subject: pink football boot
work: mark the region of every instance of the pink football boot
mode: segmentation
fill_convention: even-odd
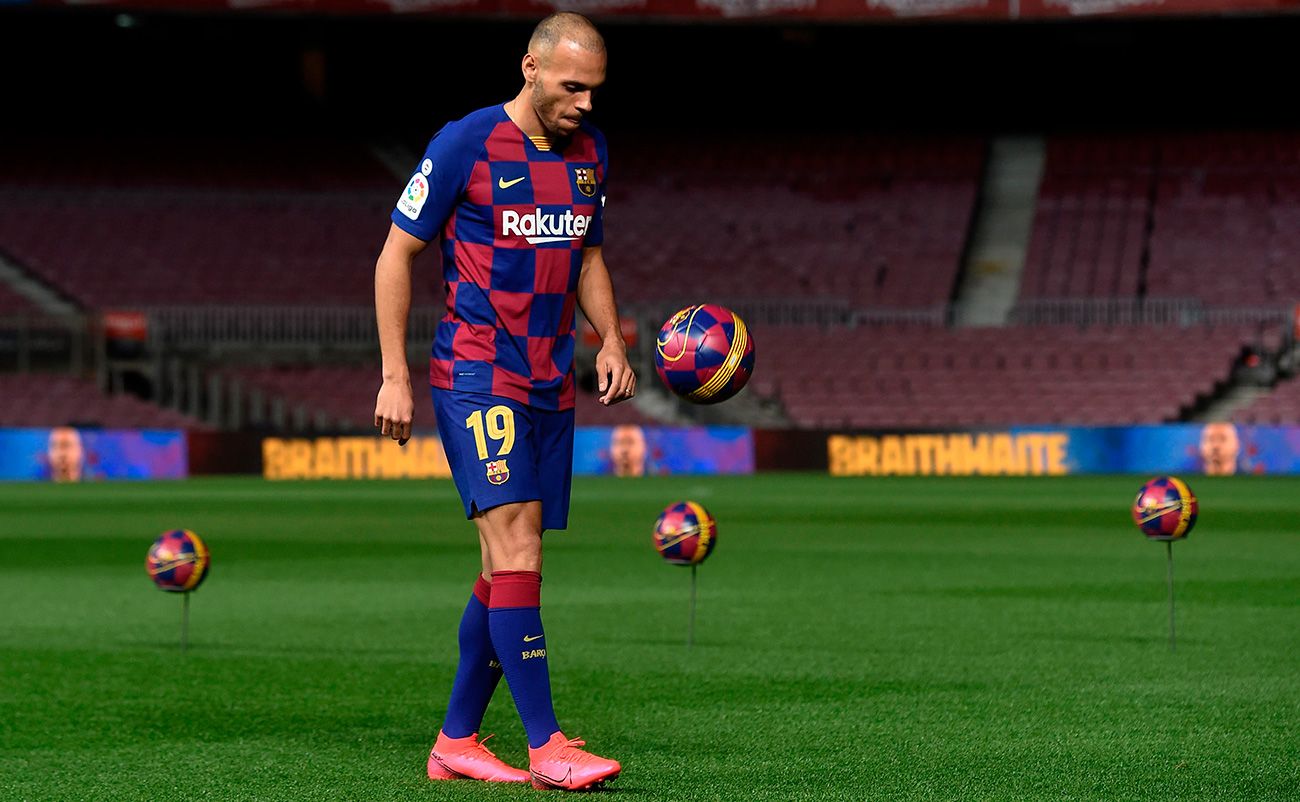
[[[529,750],[532,783],[535,788],[572,791],[592,789],[617,778],[621,770],[620,764],[616,761],[600,757],[578,748],[586,743],[579,739],[568,739],[560,732],[556,732],[546,744],[539,748]]]
[[[461,738],[451,738],[440,732],[438,738],[430,753],[427,764],[428,777],[433,780],[472,779],[490,782],[527,782],[530,778],[529,773],[512,767],[500,760],[478,740],[477,734]]]

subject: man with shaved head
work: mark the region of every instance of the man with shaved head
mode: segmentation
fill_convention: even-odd
[[[1202,430],[1200,441],[1200,452],[1203,463],[1203,473],[1213,476],[1232,475],[1237,472],[1237,462],[1240,451],[1240,440],[1237,428],[1232,422],[1217,421],[1206,424]]]
[[[81,436],[76,428],[69,426],[54,427],[50,432],[47,443],[47,453],[51,480],[55,482],[80,482],[83,477],[85,453]]]
[[[628,362],[610,277],[602,253],[607,154],[604,136],[586,119],[606,72],[605,43],[595,27],[579,14],[557,13],[537,25],[521,64],[523,87],[510,102],[484,108],[445,126],[435,135],[398,200],[375,274],[376,309],[382,352],[382,384],[376,401],[375,425],[402,445],[410,435],[414,406],[405,348],[413,258],[440,234],[447,310],[436,331],[430,362],[430,380],[438,428],[466,514],[478,530],[482,567],[459,627],[459,662],[444,723],[427,762],[429,778],[533,783],[535,787],[568,790],[591,788],[618,777],[620,763],[589,753],[561,731],[552,706],[540,597],[543,531],[567,527],[573,457],[575,309],[579,307],[603,339],[596,361],[601,404],[617,404],[634,396],[637,380]],[[529,772],[508,766],[480,743],[478,735],[484,713],[503,673],[529,740]]]

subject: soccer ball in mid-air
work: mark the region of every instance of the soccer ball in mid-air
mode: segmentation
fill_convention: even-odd
[[[1175,540],[1187,537],[1196,522],[1198,511],[1198,502],[1188,485],[1177,477],[1162,476],[1149,480],[1140,490],[1132,508],[1133,519],[1144,535],[1153,540]]]
[[[159,536],[149,550],[146,560],[146,568],[151,578],[160,589],[171,592],[187,592],[196,589],[209,574],[210,558],[207,547],[197,535],[187,530],[171,530]]]
[[[683,309],[672,316],[661,328],[656,343],[655,363],[658,374],[671,392],[694,403],[713,404],[731,398],[743,388],[751,376],[755,357],[753,341],[743,320],[728,308],[712,304],[700,304]]]
[[[717,534],[716,520],[702,505],[691,501],[681,501],[668,506],[659,517],[654,528],[653,542],[656,550],[669,563],[681,565],[695,565],[707,558],[716,544]]]

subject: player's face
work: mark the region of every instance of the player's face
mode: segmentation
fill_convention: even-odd
[[[1206,425],[1202,431],[1201,450],[1205,472],[1210,475],[1223,475],[1235,473],[1237,459],[1240,449],[1240,445],[1236,427],[1230,423],[1211,423]]]
[[[84,453],[79,433],[74,428],[60,427],[51,431],[48,443],[48,456],[52,477],[56,481],[80,481]]]
[[[610,452],[613,469],[616,476],[640,476],[644,474],[645,466],[646,446],[644,433],[641,427],[633,425],[621,425],[615,427],[611,433]]]
[[[593,105],[593,93],[605,80],[606,56],[583,49],[575,42],[564,40],[557,44],[549,55],[537,62],[537,70],[533,85],[532,101],[536,114],[549,134],[557,136],[567,136],[576,131],[583,117],[591,112]]]

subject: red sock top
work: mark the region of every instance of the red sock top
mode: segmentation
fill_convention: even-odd
[[[473,594],[485,607],[489,605],[492,585],[490,581],[483,576],[480,572],[473,587]]]
[[[536,608],[540,607],[540,595],[541,573],[532,571],[493,571],[492,576],[492,590],[488,607],[492,609],[529,607]]]

